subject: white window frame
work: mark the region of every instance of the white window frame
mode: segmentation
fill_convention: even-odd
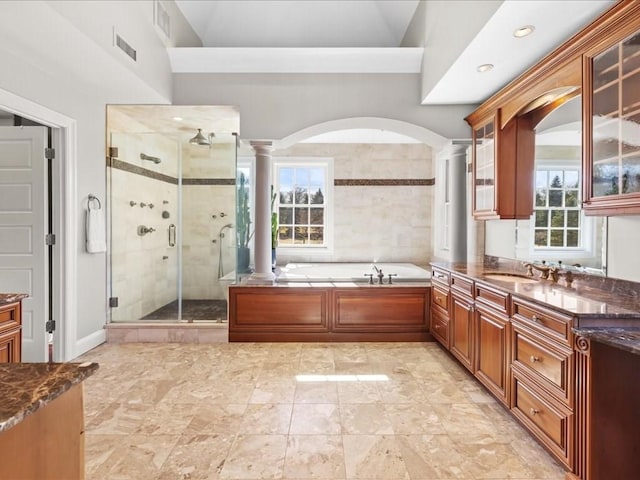
[[[279,192],[279,180],[278,171],[280,167],[309,167],[322,168],[325,170],[326,178],[324,205],[324,245],[320,246],[316,245],[303,244],[299,245],[283,245],[279,243],[277,249],[279,255],[287,256],[306,255],[327,255],[333,253],[334,243],[333,227],[334,219],[334,159],[329,157],[274,157],[272,160],[272,175],[274,191]],[[273,207],[279,209],[279,194]]]
[[[595,232],[593,219],[585,215],[583,209],[579,207],[580,223],[579,231],[581,245],[578,247],[537,247],[535,244],[535,198],[536,190],[534,185],[533,193],[534,211],[529,221],[529,255],[532,260],[561,260],[569,256],[573,259],[594,257],[595,253]],[[578,170],[579,177],[578,184],[578,206],[580,206],[582,201],[582,191],[579,185],[582,185],[583,177],[581,167],[573,164],[559,162],[537,162],[535,172],[539,170],[552,171]]]

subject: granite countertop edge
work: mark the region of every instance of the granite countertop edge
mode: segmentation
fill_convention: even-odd
[[[20,293],[0,293],[0,306],[6,305],[9,304],[14,303],[28,297],[29,295],[28,294]]]
[[[16,426],[29,416],[35,413],[96,372],[100,366],[96,363],[87,362],[83,363],[14,363],[0,364],[0,433]]]
[[[573,333],[578,336],[623,350],[636,355],[640,355],[640,327],[592,327],[586,328],[578,327],[572,329]]]

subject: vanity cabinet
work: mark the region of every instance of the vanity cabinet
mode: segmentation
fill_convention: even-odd
[[[21,302],[15,302],[0,306],[0,363],[19,363],[21,359]]]
[[[475,373],[475,360],[474,356],[475,346],[473,293],[473,282],[461,276],[451,273],[451,280],[450,329],[450,351],[471,373]]]
[[[640,214],[640,122],[640,5],[634,1],[636,8],[612,26],[605,40],[587,51],[584,56],[584,90],[589,94],[584,106],[586,153],[584,196],[585,200],[583,207],[588,215]]]
[[[510,324],[508,313],[509,295],[482,284],[476,283],[475,321],[476,327],[475,331],[476,339],[476,376],[495,397],[508,407],[510,406],[509,388],[510,388],[509,380],[510,367],[509,363],[510,341]]]
[[[512,318],[511,356],[512,382],[512,412],[543,445],[560,461],[569,468],[573,468],[574,456],[574,413],[576,380],[571,328],[574,318],[531,303],[515,296],[512,300],[513,313]]]
[[[450,345],[449,324],[449,309],[450,295],[449,290],[450,276],[449,272],[434,267],[432,270],[432,287],[431,304],[430,327],[430,332],[433,337],[446,348],[449,349]]]

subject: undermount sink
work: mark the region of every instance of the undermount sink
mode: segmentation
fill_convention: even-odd
[[[491,280],[495,280],[516,283],[536,283],[539,281],[532,278],[524,275],[503,273],[490,273],[488,274],[484,274],[483,277]]]

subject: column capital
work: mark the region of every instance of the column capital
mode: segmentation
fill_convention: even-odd
[[[273,141],[269,140],[251,140],[249,143],[256,153],[270,153],[273,149]]]

